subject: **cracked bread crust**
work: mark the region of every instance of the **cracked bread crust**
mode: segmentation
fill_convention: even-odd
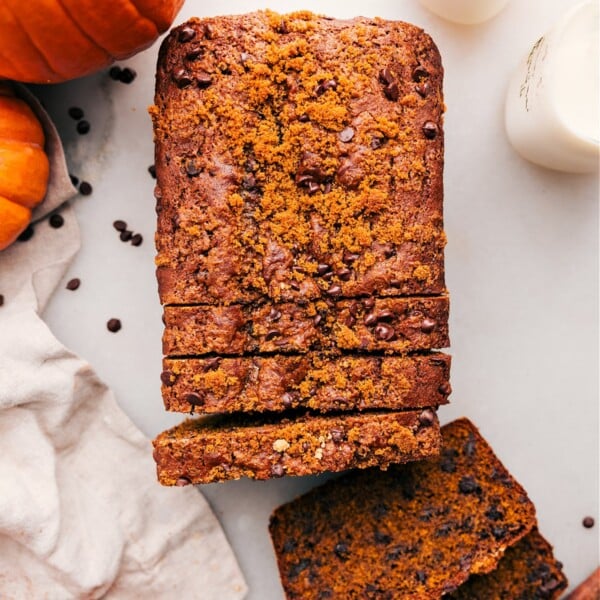
[[[308,415],[294,419],[273,417],[254,422],[246,415],[246,419],[231,417],[211,417],[191,419],[159,435],[153,442],[159,482],[165,485],[183,485],[245,478],[266,479],[288,475],[298,476],[376,466],[384,470],[391,464],[426,458],[438,454],[440,440],[439,423],[433,410],[428,409],[424,411],[376,412],[322,416]]]
[[[244,15],[191,20],[171,32],[161,47],[157,69],[155,106],[151,108],[156,146],[158,232],[156,236],[159,290],[162,304],[245,304],[265,297],[277,302],[334,297],[429,295],[444,293],[442,192],[443,134],[442,66],[438,51],[428,34],[408,23],[361,18],[343,21],[301,12],[283,16],[267,11]]]
[[[162,392],[167,410],[188,413],[248,412],[281,411],[304,408],[319,412],[383,409],[400,410],[446,404],[451,390],[449,382],[450,356],[440,353],[408,357],[353,355],[333,358],[312,352],[301,356],[279,356],[223,358],[219,357],[188,359],[163,359]]]

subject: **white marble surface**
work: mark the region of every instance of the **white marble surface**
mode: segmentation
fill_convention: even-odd
[[[306,8],[345,18],[360,14],[412,21],[430,32],[441,49],[446,71],[446,173],[447,282],[452,296],[451,325],[454,391],[451,405],[440,410],[443,422],[467,414],[481,429],[504,462],[528,490],[537,507],[541,530],[552,541],[573,585],[598,565],[598,528],[584,530],[581,518],[598,513],[598,188],[595,176],[572,176],[550,172],[522,161],[508,145],[503,128],[503,99],[509,76],[529,47],[574,2],[567,0],[514,1],[494,20],[474,28],[449,24],[428,13],[416,0],[355,2],[292,0],[269,3],[279,11]],[[45,315],[52,329],[63,342],[89,360],[116,393],[126,413],[151,437],[181,418],[163,411],[159,386],[162,323],[154,276],[152,239],[155,225],[153,182],[146,170],[153,160],[151,124],[145,108],[152,102],[154,69],[158,45],[124,63],[135,67],[139,77],[129,86],[111,81],[105,73],[53,88],[39,89],[65,140],[71,171],[94,184],[93,196],[79,198],[75,203],[84,243],[67,277],[81,277],[82,285],[76,292],[59,289]],[[263,483],[244,481],[203,487],[225,528],[250,585],[248,600],[278,600],[283,598],[267,531],[268,516],[274,507],[315,484],[316,479],[287,479]],[[222,0],[213,11],[204,2],[188,0],[177,22],[193,15],[244,12],[270,5],[265,2]],[[120,242],[111,222],[122,218],[146,240],[139,248]],[[71,104],[83,107],[93,127],[89,135],[78,137],[66,111]],[[122,319],[123,329],[115,335],[108,332],[104,323],[113,316]]]

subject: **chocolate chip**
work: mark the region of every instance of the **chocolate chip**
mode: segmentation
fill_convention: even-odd
[[[501,540],[505,538],[507,533],[507,531],[506,527],[501,526],[497,526],[492,529],[492,534],[496,540]]]
[[[451,473],[455,472],[456,468],[456,464],[453,458],[448,456],[444,456],[440,462],[440,468],[443,472],[447,473]]]
[[[419,84],[415,87],[416,92],[422,97],[426,97],[430,91],[431,87],[430,82],[426,81]]]
[[[340,542],[335,545],[334,550],[333,550],[337,557],[343,560],[347,560],[350,554],[349,548],[346,542]]]
[[[435,414],[433,410],[429,409],[424,409],[421,413],[418,418],[420,424],[424,426],[430,426],[434,423],[435,419]]]
[[[367,326],[371,326],[376,324],[377,322],[377,317],[375,313],[374,312],[370,312],[365,316],[364,320],[364,324]]]
[[[352,275],[352,270],[351,270],[347,268],[340,268],[335,273],[339,279],[343,281],[349,281]]]
[[[325,81],[325,80],[320,81],[315,90],[315,95],[320,96],[329,90],[335,90],[337,87],[337,81],[333,79]]]
[[[119,319],[115,318],[111,318],[107,323],[107,329],[111,332],[115,333],[119,331],[122,327],[121,321]]]
[[[384,94],[388,100],[393,101],[397,101],[399,97],[399,88],[397,82],[393,82],[388,85],[384,87]]]
[[[339,140],[345,143],[349,142],[353,139],[355,132],[353,128],[349,126],[345,128],[339,133]]]
[[[460,479],[459,484],[459,491],[464,494],[469,494],[478,492],[481,488],[477,482],[473,477],[469,476],[465,476]]]
[[[121,231],[119,237],[121,241],[126,242],[131,240],[133,235],[133,232],[129,230],[125,229],[126,230]]]
[[[394,81],[393,75],[389,69],[390,68],[386,68],[379,71],[379,81],[384,84],[388,85]]]
[[[209,23],[205,23],[204,25],[203,32],[205,38],[208,39],[213,39],[214,33],[213,27]]]
[[[141,245],[143,241],[143,237],[141,234],[137,233],[132,236],[131,240],[131,244],[136,247],[140,246]]]
[[[118,231],[120,232],[126,230],[127,226],[126,222],[122,220],[115,220],[113,223],[113,227]]]
[[[137,73],[132,69],[127,67],[122,69],[120,73],[118,78],[121,83],[129,84],[133,82],[137,75]]]
[[[438,126],[432,121],[428,121],[423,125],[422,129],[424,136],[428,139],[433,139],[437,136],[438,130]]]
[[[149,166],[147,170],[153,179],[156,179],[156,168],[154,164],[153,164]]]
[[[417,570],[415,573],[415,577],[418,583],[426,583],[427,581],[427,576],[425,572],[421,570]]]
[[[3,295],[1,293],[0,295],[0,306],[3,306],[4,304],[4,300],[5,300]]]
[[[181,487],[186,486],[191,484],[191,482],[188,478],[184,477],[179,477],[181,478],[178,478],[175,485],[178,487]]]
[[[289,570],[288,575],[290,579],[295,579],[299,576],[301,572],[307,569],[310,565],[310,561],[307,559],[303,559],[291,566]]]
[[[373,307],[375,303],[375,302],[374,298],[370,297],[368,298],[366,298],[363,302],[363,306],[367,309],[369,309]]]
[[[293,404],[294,397],[288,392],[287,392],[282,395],[281,399],[284,406],[284,407],[288,408],[292,406]]]
[[[120,77],[121,73],[121,68],[118,66],[114,66],[110,68],[109,73],[110,78],[116,81],[118,81]]]
[[[341,294],[342,290],[340,286],[336,284],[335,284],[331,286],[326,290],[329,295],[333,296],[337,296]]]
[[[70,107],[68,110],[68,114],[71,118],[75,120],[79,120],[83,118],[84,115],[84,111],[79,107],[74,106],[76,107]]]
[[[446,396],[450,394],[452,390],[451,388],[451,384],[448,382],[443,382],[438,388],[438,392],[441,394]]]
[[[201,170],[197,163],[194,159],[190,159],[185,163],[185,168],[186,172],[189,177],[194,177],[200,174]]]
[[[49,221],[50,226],[54,228],[59,228],[63,226],[64,224],[64,218],[59,214],[54,214],[50,216]]]
[[[201,406],[205,404],[204,398],[197,393],[193,392],[192,392],[185,394],[185,401],[189,403],[190,405],[195,406]]]
[[[75,175],[69,174],[70,179],[73,186],[77,186],[79,182],[79,179]]]
[[[213,81],[212,76],[208,73],[204,72],[200,72],[196,77],[196,81],[199,88],[203,89],[207,88],[211,85]]]
[[[181,89],[189,86],[192,82],[192,78],[186,70],[182,68],[176,68],[172,73],[172,78],[175,83],[177,87]]]
[[[429,75],[428,71],[424,68],[421,66],[417,66],[414,70],[412,74],[412,78],[414,82],[419,82],[428,77]]]
[[[279,336],[280,334],[281,333],[277,330],[272,329],[268,331],[267,332],[265,336],[265,341],[270,341]]]
[[[331,265],[323,263],[319,263],[317,267],[317,273],[320,277],[324,275],[331,270]]]
[[[374,333],[377,338],[383,341],[391,341],[395,336],[395,330],[390,326],[384,323],[378,323],[374,330]]]
[[[321,314],[317,314],[313,319],[313,324],[317,327],[322,320],[322,316]]]
[[[174,385],[175,381],[174,373],[170,370],[166,370],[161,373],[160,378],[163,385],[170,387]]]
[[[298,119],[299,121],[304,123],[309,121],[310,119],[308,115],[307,114],[303,114],[298,117]]]
[[[373,137],[371,141],[370,146],[373,150],[378,149],[383,146],[386,140],[386,138],[382,137]]]
[[[87,196],[92,194],[93,190],[92,185],[88,182],[86,181],[82,181],[79,185],[79,193],[82,195]]]
[[[436,321],[430,318],[424,318],[420,326],[420,330],[424,333],[432,333],[435,328],[437,324],[437,322]]]
[[[387,309],[381,309],[383,310],[379,310],[376,314],[378,321],[386,320],[390,320],[394,318],[394,314],[391,310]]]
[[[356,323],[356,319],[355,317],[351,315],[347,315],[344,319],[344,324],[348,327],[352,327]]]
[[[307,188],[309,195],[313,195],[315,193],[319,190],[319,185],[314,181],[310,180],[309,182],[308,180]]]
[[[17,238],[17,241],[21,242],[25,242],[30,240],[34,235],[35,231],[34,232],[34,228],[30,223]]]
[[[489,519],[493,521],[497,521],[502,519],[504,515],[502,511],[496,506],[492,506],[485,512],[485,516]]]
[[[549,598],[556,590],[562,587],[562,583],[558,580],[554,578],[547,582],[542,585],[538,588],[538,592],[545,595]]]
[[[332,440],[336,443],[340,443],[344,441],[345,435],[344,431],[340,429],[333,429],[331,430],[331,434]]]
[[[80,282],[81,283],[79,278],[74,278],[70,280],[67,283],[65,288],[71,291],[77,290],[80,286]]]
[[[351,264],[360,258],[360,254],[350,252],[345,250],[342,257],[342,261],[346,264]]]
[[[593,528],[595,523],[595,522],[594,518],[590,516],[586,516],[582,521],[582,525],[586,528]]]
[[[242,181],[242,185],[241,183],[242,188],[248,191],[251,191],[256,188],[256,180],[255,176],[251,173],[247,173],[243,176]]]
[[[284,468],[281,464],[277,463],[278,464],[273,464],[271,467],[271,473],[272,477],[276,478],[280,478],[284,476],[285,474]]]
[[[89,122],[86,120],[80,120],[77,124],[76,129],[77,133],[81,135],[85,135],[89,132],[91,127]]]
[[[186,26],[179,30],[178,34],[178,38],[179,42],[185,43],[190,41],[195,38],[196,32],[194,28]]]

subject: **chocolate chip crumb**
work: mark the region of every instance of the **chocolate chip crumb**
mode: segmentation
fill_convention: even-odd
[[[90,183],[86,181],[82,181],[79,185],[79,193],[82,195],[87,196],[92,194],[93,189]]]
[[[433,139],[437,136],[438,130],[438,126],[433,121],[429,121],[424,124],[422,129],[424,136],[428,139]]]
[[[119,237],[121,241],[126,242],[132,239],[133,235],[133,232],[129,230],[125,229],[126,230],[121,231]]]
[[[122,327],[121,321],[119,319],[115,318],[111,318],[107,323],[107,329],[111,332],[115,333],[119,331]]]
[[[71,291],[77,290],[80,286],[80,282],[81,283],[79,278],[74,278],[70,280],[67,283],[65,288]]]
[[[133,82],[137,75],[137,73],[132,69],[127,67],[122,69],[119,75],[118,80],[125,84],[129,84]]]
[[[377,338],[383,341],[391,341],[395,336],[395,330],[390,326],[384,323],[378,323],[374,330],[374,333]]]
[[[54,214],[50,216],[49,221],[50,226],[57,229],[58,228],[62,227],[64,224],[64,218],[59,214]]]
[[[138,233],[133,235],[131,239],[131,243],[132,245],[137,247],[141,245],[143,241],[143,236]]]
[[[582,521],[582,525],[586,528],[590,528],[594,527],[595,522],[594,518],[590,516],[586,516]]]
[[[26,227],[26,229],[17,237],[17,241],[21,242],[25,242],[30,240],[34,235],[35,231],[34,232],[34,228],[31,224]]]
[[[77,123],[76,128],[76,130],[78,134],[83,135],[87,134],[90,130],[91,126],[89,122],[86,120],[81,120]]]
[[[73,106],[75,107],[70,107],[68,110],[68,115],[73,119],[78,121],[84,117],[84,111],[79,107]]]
[[[126,222],[122,220],[115,220],[113,223],[113,227],[118,231],[120,232],[126,230],[127,226]]]
[[[120,67],[118,66],[114,66],[110,68],[109,73],[110,78],[116,81],[120,80],[121,71],[122,71]]]

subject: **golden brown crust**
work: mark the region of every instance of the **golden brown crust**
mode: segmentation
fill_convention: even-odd
[[[159,435],[153,442],[159,482],[165,485],[179,485],[191,483],[207,483],[248,477],[256,479],[265,479],[287,475],[306,475],[374,466],[384,469],[391,464],[426,458],[439,452],[439,423],[433,410],[423,411],[387,412],[322,416],[309,415],[293,419],[263,419],[255,422],[230,418],[207,418],[191,419],[176,427]]]
[[[442,428],[441,457],[391,468],[384,474],[375,469],[349,474],[332,481],[277,509],[271,519],[270,530],[287,599],[357,598],[391,600],[398,598],[433,599],[453,591],[473,574],[488,573],[496,568],[505,551],[530,531],[536,524],[534,507],[521,486],[512,478],[474,426],[467,419],[460,419]]]
[[[232,17],[194,19],[172,31],[160,50],[155,105],[151,110],[154,123],[158,188],[157,272],[162,303],[240,303],[267,297],[279,302],[319,298],[338,288],[341,297],[435,294],[444,293],[442,190],[443,146],[442,113],[442,66],[436,46],[422,30],[407,23],[360,18],[343,22],[304,12],[283,16],[267,11]]]
[[[301,356],[282,356],[179,359],[167,359],[163,360],[162,392],[167,410],[188,413],[248,412],[279,411],[301,408],[322,412],[380,409],[400,410],[446,404],[451,390],[449,382],[450,356],[440,353],[421,356],[381,356],[353,355],[333,358],[312,352]]]
[[[169,357],[200,355],[211,353],[226,355],[273,352],[284,353],[314,350],[328,351],[351,350],[392,352],[402,354],[411,351],[445,347],[449,346],[448,331],[448,296],[426,298],[390,298],[342,300],[335,303],[309,302],[304,304],[203,306],[167,306],[164,311],[165,329],[163,339],[163,353]]]

